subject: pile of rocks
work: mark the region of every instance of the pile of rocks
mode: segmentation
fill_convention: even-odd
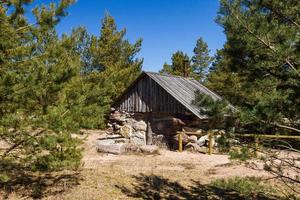
[[[119,154],[131,152],[144,153],[150,154],[157,153],[158,147],[151,145],[146,145],[146,137],[147,125],[143,118],[143,114],[132,114],[124,112],[120,112],[112,109],[109,119],[108,128],[105,135],[103,135],[98,139],[97,144],[97,152],[108,153]]]
[[[188,135],[183,133],[182,136],[182,143],[184,147],[184,149],[203,153],[207,152],[207,149],[209,141],[209,136],[208,132],[201,129],[197,129],[186,127],[184,127],[183,130],[184,131],[197,133],[203,136],[193,135]],[[226,134],[224,130],[212,130],[211,133],[212,131],[214,135],[212,138],[212,146],[218,146],[216,139],[220,137],[222,134]],[[174,137],[174,141],[175,139],[178,143],[178,135],[177,135],[175,136]]]
[[[116,111],[117,110],[112,110],[112,111],[109,118],[110,123],[107,125],[109,126],[108,133],[118,134],[126,139],[128,139],[130,143],[141,145],[145,145],[146,143],[146,135],[147,125],[145,121],[143,120],[143,116],[138,114],[134,115],[129,113]]]

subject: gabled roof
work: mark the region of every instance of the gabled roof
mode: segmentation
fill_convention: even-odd
[[[153,80],[180,103],[188,110],[199,118],[203,119],[207,117],[205,115],[201,115],[200,110],[197,106],[192,103],[195,98],[195,93],[198,91],[202,93],[206,94],[210,96],[215,100],[221,100],[222,98],[218,95],[210,90],[199,82],[192,78],[187,78],[179,76],[169,75],[164,75],[152,72],[143,72],[125,91],[120,97],[122,97],[131,87],[145,76],[149,76]],[[234,109],[234,106],[229,105]]]
[[[200,92],[206,94],[210,96],[215,100],[221,100],[222,98],[218,95],[207,88],[194,79],[192,78],[187,78],[179,76],[169,75],[162,75],[157,73],[149,72],[144,72],[160,85],[163,88],[178,101],[182,104],[190,111],[194,114],[201,119],[205,118],[205,116],[201,115],[199,108],[192,103],[192,102],[195,98],[195,92],[199,91]]]

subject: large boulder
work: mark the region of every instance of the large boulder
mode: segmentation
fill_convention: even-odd
[[[125,125],[121,127],[119,132],[120,134],[121,135],[126,138],[130,138],[132,134],[132,127],[130,125],[126,124]]]
[[[145,145],[146,143],[146,133],[142,131],[136,131],[135,133],[134,131],[130,138],[130,142],[132,142],[134,144],[141,145]]]
[[[147,125],[145,121],[141,120],[139,121],[138,121],[134,123],[133,124],[133,129],[137,131],[146,131],[147,129]]]

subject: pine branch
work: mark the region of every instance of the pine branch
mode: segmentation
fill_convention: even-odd
[[[287,129],[295,131],[300,133],[300,130],[292,127],[280,124],[276,123],[272,123],[272,125],[276,125],[275,126]]]
[[[8,149],[6,150],[2,156],[2,158],[4,158],[12,151],[26,142],[35,137],[39,135],[40,135],[46,131],[44,128],[43,130],[42,130],[31,136],[25,139],[18,142],[13,145]]]
[[[285,19],[283,20],[288,20],[289,22],[293,24],[298,28],[300,28],[300,26],[296,21],[289,17],[284,15],[283,13],[277,10],[275,10],[269,6],[267,5],[264,6],[273,12],[279,17]]]
[[[34,23],[33,23],[23,27],[21,27],[17,29],[16,28],[16,32],[18,32],[25,29],[29,28],[38,24],[38,22]]]
[[[267,47],[273,51],[275,51],[275,48],[271,45],[270,44],[270,43],[265,41],[256,34],[255,34],[253,30],[251,30],[249,26],[241,21],[238,15],[234,13],[232,9],[229,8],[230,11],[234,17],[246,30],[248,32],[253,36]]]
[[[241,24],[243,28],[245,28],[247,32],[251,34],[252,36],[258,40],[263,44],[269,49],[275,53],[277,52],[274,46],[272,46],[270,42],[268,37],[266,36],[268,41],[269,42],[267,42],[256,34],[250,27],[241,20],[240,19],[238,15],[230,8],[228,7],[231,13],[237,21]],[[285,61],[288,66],[300,76],[300,73],[294,66],[290,61],[289,58],[286,58]]]

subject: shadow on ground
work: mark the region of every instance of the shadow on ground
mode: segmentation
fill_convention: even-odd
[[[127,187],[116,185],[123,193],[129,197],[140,198],[147,200],[209,200],[213,199],[232,200],[247,200],[251,199],[268,200],[274,200],[279,198],[271,196],[266,196],[263,194],[254,194],[250,196],[245,196],[236,191],[232,190],[227,190],[208,185],[204,185],[196,181],[192,181],[192,185],[188,187],[183,186],[177,182],[174,182],[156,175],[152,175],[148,176],[143,174],[138,175],[140,176],[132,176],[135,180],[131,187]]]
[[[30,172],[25,169],[18,166],[14,166],[14,167],[4,171],[8,174],[10,178],[8,182],[0,183],[0,196],[4,197],[6,200],[12,192],[18,196],[26,198],[27,197],[33,198],[40,199],[44,197],[50,196],[62,193],[79,184],[80,180],[81,180],[79,172],[71,171],[65,171],[39,174]]]

